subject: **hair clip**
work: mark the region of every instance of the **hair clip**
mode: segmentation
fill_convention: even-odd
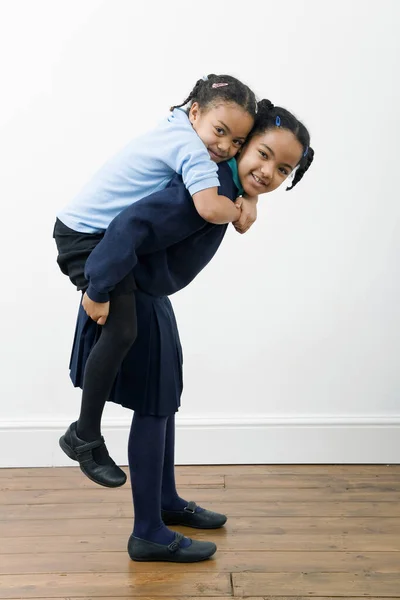
[[[281,120],[279,116],[276,117],[275,125],[278,127],[282,126],[281,125]]]
[[[208,76],[206,75],[205,74],[202,78],[203,81],[208,81]]]
[[[309,149],[309,147],[307,146],[304,151],[303,156],[304,157],[306,157],[308,153]]]
[[[216,88],[224,87],[229,85],[228,83],[224,83],[220,82],[222,83],[216,83],[212,84],[212,86],[211,87],[215,89]]]

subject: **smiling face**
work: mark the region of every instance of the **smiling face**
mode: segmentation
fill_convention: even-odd
[[[207,148],[212,160],[217,163],[227,160],[233,157],[243,145],[254,123],[252,116],[244,109],[235,103],[221,103],[217,105],[211,105],[205,108],[201,109],[198,103],[194,102],[191,107],[188,115],[193,127]]]
[[[295,136],[291,131],[281,128],[274,128],[261,133],[254,135],[244,148],[237,160],[239,177],[245,192],[250,196],[254,196],[273,191],[279,187],[292,172],[301,159],[304,151],[302,146]]]

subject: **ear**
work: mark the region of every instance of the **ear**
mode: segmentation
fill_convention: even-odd
[[[189,112],[189,119],[192,124],[193,125],[195,121],[199,118],[200,110],[200,108],[198,102],[194,102],[191,106]]]

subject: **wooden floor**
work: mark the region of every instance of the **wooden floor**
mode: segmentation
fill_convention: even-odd
[[[91,483],[75,468],[31,469],[0,469],[0,598],[93,599],[97,598],[126,600],[130,598],[174,600],[215,600],[222,597],[257,599],[350,598],[400,598],[400,465],[394,466],[239,466],[181,467],[176,470],[181,496],[230,515],[225,529],[208,532],[179,528],[184,533],[196,539],[205,539],[217,542],[218,552],[212,560],[192,565],[131,562],[126,551],[127,540],[132,529],[132,508],[129,485],[112,491]]]

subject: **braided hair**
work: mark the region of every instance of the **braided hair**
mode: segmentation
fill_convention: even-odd
[[[291,113],[282,107],[275,106],[268,100],[264,99],[258,102],[258,106],[256,118],[254,126],[247,139],[246,143],[255,135],[259,134],[271,129],[278,128],[285,129],[292,132],[303,148],[303,154],[296,171],[291,186],[286,188],[286,191],[291,190],[302,178],[313,162],[314,155],[314,151],[310,146],[310,135],[306,127]]]
[[[196,101],[199,105],[200,109],[206,109],[211,105],[215,105],[218,101],[228,103],[235,103],[246,111],[254,118],[257,111],[257,101],[254,92],[246,85],[234,77],[227,75],[220,75],[210,74],[204,78],[198,80],[187,98],[180,104],[172,106],[170,110],[184,106],[188,104],[192,105]]]

